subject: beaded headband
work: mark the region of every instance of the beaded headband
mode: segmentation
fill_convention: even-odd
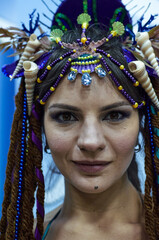
[[[98,48],[116,36],[121,36],[124,32],[124,25],[120,22],[114,22],[112,25],[112,30],[108,36],[96,42],[92,40],[86,36],[86,31],[92,18],[88,14],[84,13],[78,16],[77,20],[78,24],[82,24],[82,29],[81,38],[76,40],[78,42],[68,43],[62,42],[63,32],[59,29],[54,29],[51,33],[50,40],[57,43],[61,47],[69,50],[68,52],[56,59],[46,67],[43,74],[36,79],[39,84],[44,80],[48,73],[56,64],[62,60],[67,57],[68,59],[64,67],[53,85],[49,89],[42,98],[38,100],[40,104],[44,105],[48,98],[55,90],[64,75],[70,67],[70,72],[68,75],[68,80],[73,82],[76,78],[77,74],[82,74],[81,82],[85,86],[90,86],[92,79],[90,73],[94,72],[101,78],[105,77],[107,73],[118,88],[118,89],[134,108],[140,108],[145,105],[145,101],[138,103],[125,91],[124,86],[121,86],[107,64],[104,57],[109,58],[109,60],[119,67],[119,68],[124,74],[132,83],[135,88],[141,84],[145,91],[148,95],[157,108],[159,109],[159,102],[155,92],[153,88],[144,65],[141,61],[133,62],[129,62],[129,68],[134,76],[129,73],[122,64],[115,59],[108,53]],[[28,43],[16,68],[11,77],[11,80],[23,66],[25,71],[24,74],[26,76],[26,88],[28,103],[28,113],[30,116],[32,106],[34,89],[38,67],[35,67],[35,63],[25,63],[26,59],[27,60],[37,51],[41,44],[37,38],[35,34],[32,34],[29,39]],[[145,33],[138,33],[136,40],[141,49],[143,53],[150,62],[158,75],[159,75],[159,67],[154,54],[153,49],[147,35],[145,38]],[[146,41],[146,49],[145,49],[145,43]],[[152,50],[150,51],[145,50],[148,49]],[[141,36],[144,34],[144,37]],[[30,68],[28,67],[30,64]]]
[[[56,63],[61,60],[67,56],[70,56],[64,68],[59,76],[53,86],[51,86],[48,92],[44,95],[42,99],[39,100],[40,104],[44,105],[48,98],[55,90],[58,84],[61,80],[69,67],[71,71],[68,75],[68,81],[74,81],[78,73],[82,74],[82,78],[81,81],[84,86],[90,86],[92,79],[90,73],[96,72],[101,78],[106,76],[106,72],[111,78],[113,82],[114,82],[118,89],[123,95],[131,104],[135,108],[140,108],[145,105],[145,101],[138,103],[125,91],[124,87],[120,85],[118,81],[112,72],[109,68],[103,56],[109,58],[113,63],[117,65],[122,72],[131,80],[134,87],[140,86],[138,85],[141,83],[143,87],[143,81],[139,81],[134,77],[126,70],[124,66],[115,59],[108,53],[98,48],[115,36],[121,36],[124,32],[124,27],[122,23],[116,22],[112,24],[113,29],[110,33],[108,37],[105,37],[97,42],[91,41],[91,39],[86,37],[86,30],[88,26],[88,23],[91,19],[88,14],[82,14],[77,18],[77,22],[82,25],[82,30],[81,39],[77,39],[77,43],[73,42],[74,43],[66,43],[62,42],[61,38],[63,34],[61,30],[57,29],[52,31],[51,36],[51,40],[54,41],[60,45],[60,47],[72,50],[66,54],[65,54],[56,60],[47,67],[44,73],[38,80],[39,83],[45,78],[47,74]],[[150,80],[147,80],[148,75],[143,74],[145,75],[144,81],[149,82],[149,87],[145,88],[145,90],[155,105],[159,108],[159,102],[150,82]],[[132,68],[131,65],[129,65],[131,72]],[[146,72],[146,68],[142,71]],[[103,69],[103,65],[106,70]],[[136,73],[136,70],[132,72]],[[134,75],[138,77],[138,74]]]

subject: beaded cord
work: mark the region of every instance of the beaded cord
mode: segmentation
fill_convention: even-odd
[[[50,87],[50,88],[46,93],[42,99],[40,100],[39,101],[41,105],[44,105],[47,100],[52,93],[53,92],[54,92],[56,88],[66,72],[69,67],[70,67],[72,59],[70,58],[69,58],[60,74],[57,79],[53,86]]]
[[[131,80],[134,85],[134,86],[138,86],[139,84],[138,80],[137,82],[136,79],[130,74],[132,73],[130,73],[125,69],[124,65],[121,64],[109,54],[105,52],[106,51],[100,49],[96,49],[96,52],[100,53],[107,57],[108,58],[120,68],[120,70],[122,70],[127,77]]]
[[[61,30],[66,31],[67,31],[66,25],[67,26],[68,24],[68,28],[73,29],[73,25],[71,21],[65,14],[61,13],[57,13],[55,16],[55,21]],[[64,21],[65,25],[63,23]]]
[[[74,52],[74,50],[70,51],[64,54],[55,60],[49,65],[47,66],[44,72],[37,80],[38,83],[41,83],[44,78],[45,78],[48,73],[52,68],[55,64],[59,62],[65,58],[73,54]]]
[[[144,100],[143,102],[139,104],[130,96],[128,94],[124,89],[119,83],[108,66],[104,58],[103,57],[101,58],[100,59],[105,67],[108,73],[113,81],[117,87],[118,89],[122,94],[131,104],[133,108],[138,108],[138,109],[143,107],[145,104]]]
[[[23,174],[24,160],[26,152],[27,151],[25,147],[26,143],[25,143],[27,132],[26,124],[27,122],[27,104],[26,91],[24,95],[23,109],[23,113],[22,128],[21,146],[21,154],[20,161],[19,166],[20,164],[19,171],[19,177],[18,188],[18,192],[16,208],[17,211],[15,223],[15,233],[14,240],[18,240],[18,230],[19,226],[20,210],[20,205],[22,193],[22,190]]]
[[[151,111],[150,108],[149,104],[147,104],[147,113],[148,119],[149,133],[150,137],[151,153],[152,161],[154,172],[154,180],[156,185],[157,193],[158,200],[159,200],[158,181],[158,177],[157,173],[156,166],[154,158],[155,154],[155,148],[154,144],[153,129],[152,122],[150,112],[153,114],[155,114],[155,111],[153,107],[151,105]]]

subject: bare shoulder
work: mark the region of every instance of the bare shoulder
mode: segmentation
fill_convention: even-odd
[[[46,214],[44,220],[44,232],[48,224],[54,217],[57,213],[62,207],[62,205],[59,206],[55,209]]]
[[[62,205],[59,206],[55,209],[46,214],[44,220],[44,232],[48,224],[54,217],[57,213],[62,207]],[[36,225],[37,223],[37,219],[34,219],[33,233],[34,232],[35,232]]]

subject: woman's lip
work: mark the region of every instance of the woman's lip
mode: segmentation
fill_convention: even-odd
[[[108,166],[111,162],[101,161],[73,161],[73,162],[78,169],[84,172],[89,173],[94,173],[102,171],[102,170]]]

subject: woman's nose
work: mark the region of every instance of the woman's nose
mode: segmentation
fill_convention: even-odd
[[[90,122],[85,122],[82,127],[80,133],[78,140],[78,147],[82,150],[93,152],[95,152],[99,150],[103,150],[105,148],[106,144],[106,139],[105,141],[103,130],[101,124],[96,121],[88,121]]]

